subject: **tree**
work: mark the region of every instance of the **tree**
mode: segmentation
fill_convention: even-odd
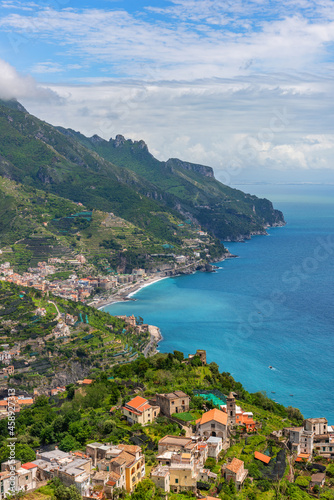
[[[48,405],[48,397],[45,395],[40,395],[35,399],[34,406],[37,407],[44,407]]]
[[[197,355],[195,355],[191,360],[190,362],[191,366],[196,367],[202,366],[202,363],[200,357]]]
[[[73,485],[69,487],[65,487],[62,483],[55,485],[54,493],[52,497],[52,500],[82,500],[82,498],[79,492],[74,485]]]
[[[25,463],[34,461],[36,459],[36,455],[34,451],[29,445],[17,443],[15,446],[15,459],[20,460],[23,464]],[[5,445],[0,448],[0,462],[3,462],[8,460],[10,455],[10,450],[8,446]]]
[[[329,464],[326,470],[327,475],[330,477],[334,477],[334,464],[330,464],[330,466]]]
[[[184,355],[181,351],[175,350],[173,351],[174,357],[174,358],[178,360],[180,362],[182,362],[184,359]]]
[[[69,452],[74,450],[80,447],[80,443],[78,443],[74,437],[68,434],[61,440],[59,447],[60,450],[65,452]]]

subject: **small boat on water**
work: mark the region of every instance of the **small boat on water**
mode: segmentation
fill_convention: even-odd
[[[293,397],[295,395],[291,394],[289,396]]]
[[[277,393],[275,391],[271,391],[272,395],[273,394]]]
[[[268,366],[270,367],[268,368],[272,370],[273,368],[273,366]]]

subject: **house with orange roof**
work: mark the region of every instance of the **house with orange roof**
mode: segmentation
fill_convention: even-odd
[[[160,407],[156,406],[151,406],[148,401],[144,397],[137,396],[127,403],[125,405],[122,409],[122,413],[130,424],[138,423],[142,425],[146,425],[154,421],[160,412]]]
[[[227,414],[215,408],[210,410],[202,415],[202,417],[196,421],[196,433],[201,436],[207,438],[211,436],[216,437],[221,437],[225,441],[227,437]]]
[[[309,462],[311,458],[311,454],[307,453],[300,453],[296,458],[295,462]]]
[[[236,425],[240,425],[245,427],[247,432],[254,432],[256,429],[256,423],[253,418],[253,413],[249,412],[243,412],[239,414],[237,412],[236,415]]]
[[[234,459],[228,464],[224,464],[222,469],[226,482],[228,483],[232,480],[235,485],[237,490],[240,490],[248,474],[248,470],[244,468],[244,462],[236,458],[232,458]]]
[[[255,451],[254,455],[255,459],[256,459],[267,465],[270,461],[271,459],[272,458],[268,456],[257,451]]]

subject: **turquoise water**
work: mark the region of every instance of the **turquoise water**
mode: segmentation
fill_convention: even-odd
[[[334,317],[333,297],[334,293],[334,186],[239,186],[245,191],[269,198],[283,211],[288,224],[284,228],[269,229],[269,236],[258,236],[245,243],[228,243],[228,249],[239,257],[216,264],[220,267],[216,273],[203,273],[167,279],[143,289],[135,295],[136,302],[119,303],[105,308],[112,314],[133,314],[142,316],[146,322],[159,326],[164,339],[159,346],[161,352],[180,350],[186,354],[195,352],[197,348],[206,349],[208,361],[218,362],[221,371],[228,371],[250,391],[265,390],[270,397],[283,404],[299,407],[306,417],[326,416],[334,425],[334,337],[333,333]]]

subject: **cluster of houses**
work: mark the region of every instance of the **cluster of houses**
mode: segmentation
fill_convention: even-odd
[[[288,444],[291,451],[297,455],[296,461],[310,461],[313,455],[321,456],[330,459],[334,459],[334,426],[329,426],[326,418],[309,418],[304,421],[304,425],[300,427],[286,428],[283,430],[283,434],[288,438]]]
[[[20,395],[18,396],[11,396],[10,398],[6,397],[0,400],[0,419],[8,417],[8,410],[14,411],[19,414],[22,408],[27,407],[32,405],[34,401],[32,397],[28,396]]]
[[[111,444],[92,443],[86,446],[86,453],[78,452],[64,452],[56,448],[51,451],[37,451],[35,461],[23,464],[18,460],[2,462],[1,466],[0,481],[0,500],[5,499],[13,486],[13,476],[15,484],[15,491],[29,492],[52,478],[58,477],[66,487],[74,485],[85,500],[105,497],[112,498],[114,490],[117,488],[132,492],[137,484],[145,477],[145,459],[140,446],[121,444],[116,446]],[[16,473],[11,473],[14,464]]]
[[[199,483],[203,482],[208,483],[216,480],[217,476],[204,466],[207,458],[211,457],[217,461],[221,452],[229,447],[228,429],[231,424],[239,425],[236,420],[236,413],[242,414],[242,410],[236,406],[234,397],[231,393],[228,398],[225,411],[214,409],[207,411],[196,422],[196,431],[193,437],[177,436],[166,436],[159,441],[157,461],[158,465],[151,470],[151,479],[157,486],[167,492],[191,491],[196,492]],[[182,391],[177,391],[170,393],[158,394],[150,401],[142,397],[137,396],[123,406],[122,413],[130,424],[137,424],[146,425],[153,422],[161,413],[168,417],[189,411],[190,397]],[[248,472],[244,469],[242,461],[235,459],[230,464],[226,464],[224,471],[226,477],[234,476],[236,487],[241,488]],[[202,354],[204,363],[205,350]]]
[[[40,486],[45,481],[57,477],[67,486],[74,485],[85,500],[108,498],[113,498],[116,490],[123,489],[130,494],[145,475],[145,458],[140,446],[134,445],[93,442],[87,445],[85,452],[62,452],[57,447],[52,451],[37,451],[35,461],[23,464],[15,460],[15,487],[17,491],[30,491]],[[181,436],[166,435],[158,442],[157,465],[150,470],[150,477],[157,487],[162,489],[167,493],[185,491],[196,493],[198,489],[217,480],[217,475],[204,466],[209,457],[217,462],[222,451],[230,447],[230,430],[240,425],[248,432],[253,432],[258,425],[253,419],[252,413],[243,411],[236,403],[234,394],[230,393],[221,409],[214,408],[207,411],[194,423],[193,431]],[[275,432],[275,439],[284,439],[297,461],[308,461],[315,454],[328,458],[334,458],[334,431],[325,418],[305,419],[304,426],[296,428],[288,428]],[[161,414],[173,419],[177,418],[177,414],[189,411],[190,397],[182,391],[177,391],[171,393],[157,394],[150,400],[137,396],[125,404],[121,409],[124,417],[131,424],[149,425]],[[221,474],[227,482],[233,481],[237,490],[241,489],[249,473],[241,459],[231,457],[222,467]],[[1,464],[0,483],[0,500],[6,497],[13,479],[13,463],[9,461]],[[312,484],[323,486],[325,479],[324,471],[312,475]],[[269,464],[271,457],[256,451],[254,457],[265,464]],[[17,396],[15,402],[18,408],[33,402],[22,396]],[[8,410],[8,403],[0,402],[0,412]],[[52,391],[54,395],[64,391],[65,387],[58,387]],[[80,384],[89,385],[94,381],[86,379]]]
[[[82,255],[77,255],[75,259],[66,261],[56,258],[51,258],[46,262],[39,262],[36,268],[29,268],[28,271],[22,274],[15,273],[9,262],[0,263],[0,280],[12,283],[24,287],[33,287],[44,292],[50,292],[63,298],[72,300],[76,302],[81,301],[85,302],[97,288],[106,291],[115,288],[120,285],[133,282],[146,276],[144,269],[137,269],[133,270],[132,274],[124,274],[109,276],[96,277],[88,276],[84,278],[80,278],[73,272],[69,279],[49,281],[46,277],[53,274],[58,270],[55,264],[65,264],[76,267],[86,263],[86,258]]]

